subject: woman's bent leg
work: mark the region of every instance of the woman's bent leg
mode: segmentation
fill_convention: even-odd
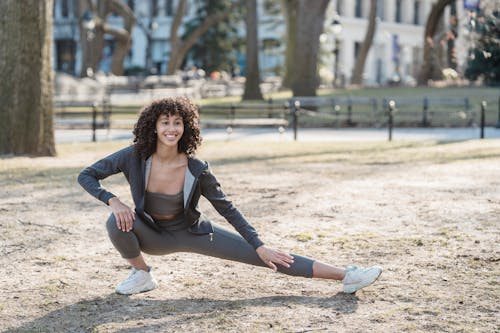
[[[195,235],[188,232],[177,233],[179,240],[180,251],[199,253],[215,257],[244,263],[256,266],[268,267],[260,258],[253,247],[244,239],[240,236],[234,233],[224,229],[214,224],[214,235]],[[279,265],[277,265],[279,272],[289,275],[307,277],[313,277],[313,260],[309,258],[293,254],[294,262],[289,268]]]
[[[133,231],[125,232],[119,229],[116,224],[116,219],[114,215],[115,214],[111,214],[106,223],[106,227],[108,232],[108,235],[111,241],[115,248],[116,248],[123,258],[128,259],[135,258],[139,256],[141,252],[140,250],[139,241],[137,237]]]
[[[170,233],[165,231],[159,232],[146,225],[142,220],[137,217],[134,221],[133,228],[130,232],[125,232],[119,229],[116,225],[116,219],[112,213],[106,224],[109,237],[114,246],[119,252],[124,259],[134,259],[140,256],[141,252],[154,255],[161,255],[173,252],[176,242],[175,238]]]

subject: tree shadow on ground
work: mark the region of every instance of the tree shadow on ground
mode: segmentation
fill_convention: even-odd
[[[358,298],[354,295],[340,292],[331,297],[291,296],[274,296],[227,300],[206,298],[153,300],[149,299],[141,299],[113,294],[78,302],[53,311],[37,319],[27,322],[21,326],[5,330],[1,333],[40,332],[94,332],[94,328],[101,325],[116,323],[123,327],[124,323],[131,322],[129,328],[122,329],[118,332],[145,332],[164,331],[181,324],[196,324],[221,315],[229,316],[233,313],[239,313],[244,312],[246,308],[260,307],[269,308],[290,308],[290,305],[301,305],[310,308],[328,308],[337,313],[354,313],[358,307]],[[157,322],[162,319],[160,324]]]

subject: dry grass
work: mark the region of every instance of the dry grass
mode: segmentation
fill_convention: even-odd
[[[492,332],[500,330],[498,320],[499,280],[500,140],[448,143],[344,143],[206,143],[199,156],[207,159],[227,192],[268,244],[342,266],[350,264],[381,264],[385,270],[378,284],[352,295],[342,294],[337,282],[288,277],[267,270],[192,254],[178,254],[162,257],[148,257],[162,286],[149,293],[127,297],[113,294],[114,285],[127,274],[126,265],[115,252],[107,238],[103,223],[109,212],[107,208],[83,192],[75,182],[80,168],[126,144],[122,142],[58,146],[58,158],[0,158],[0,227],[0,249],[2,256],[0,263],[0,331],[5,332]],[[130,202],[124,178],[119,176],[105,180],[105,185]],[[218,223],[224,223],[204,200],[200,206]]]

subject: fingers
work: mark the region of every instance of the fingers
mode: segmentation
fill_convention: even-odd
[[[293,260],[285,259],[287,260],[283,259],[278,259],[273,261],[278,264],[287,268],[290,268],[291,264],[293,264]]]
[[[117,212],[115,214],[116,222],[118,229],[119,229],[125,232],[129,232],[132,228],[133,226],[133,222],[135,218],[134,213],[130,210],[125,210],[127,211],[123,211]]]
[[[290,264],[293,264],[294,260],[293,256],[290,255],[286,253],[280,251],[276,251],[275,258],[273,261],[279,264],[288,268],[289,266],[290,268]]]
[[[277,267],[276,266],[272,261],[268,261],[267,264],[273,271],[277,271]]]
[[[293,258],[291,255],[281,252],[275,252],[271,257],[267,263],[269,267],[276,271],[277,269],[276,265],[274,264],[278,264],[284,267],[289,268],[294,262]]]
[[[294,262],[294,257],[289,254],[281,252],[279,254],[279,258],[285,262],[291,264]]]

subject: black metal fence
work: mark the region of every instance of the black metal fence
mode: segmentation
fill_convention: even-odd
[[[356,120],[354,108],[371,107],[372,114],[370,115],[365,112],[364,121],[371,119],[371,126],[382,127],[388,127],[388,140],[391,141],[394,127],[428,127],[432,126],[449,127],[467,127],[476,126],[480,128],[480,138],[484,138],[484,128],[488,125],[500,128],[500,96],[497,101],[498,114],[495,122],[491,116],[488,124],[487,119],[487,107],[488,103],[485,99],[476,105],[471,105],[469,98],[451,98],[447,97],[431,98],[413,98],[409,97],[389,99],[384,97],[379,110],[376,99],[370,98],[353,99],[349,98],[344,103],[347,107],[345,112],[341,113],[339,100],[333,98],[327,99],[307,98],[294,98],[290,100],[294,137],[296,141],[301,118],[305,116],[315,118],[332,119],[337,126],[341,123],[345,127],[359,126],[363,121]]]
[[[500,98],[473,102],[467,97],[389,97],[378,99],[374,97],[341,97],[296,97],[284,100],[269,100],[257,103],[237,103],[200,106],[200,125],[204,127],[221,127],[231,131],[233,127],[275,127],[281,132],[288,127],[292,126],[295,138],[300,127],[328,127],[332,128],[349,127],[388,127],[390,140],[393,127],[467,127],[474,126],[481,127],[481,137],[484,137],[484,126],[495,126],[500,129]],[[118,127],[131,127],[137,118],[139,107],[111,105],[106,99],[99,102],[57,102],[55,110],[55,125],[59,128],[92,128],[92,140],[96,141],[96,130]]]

